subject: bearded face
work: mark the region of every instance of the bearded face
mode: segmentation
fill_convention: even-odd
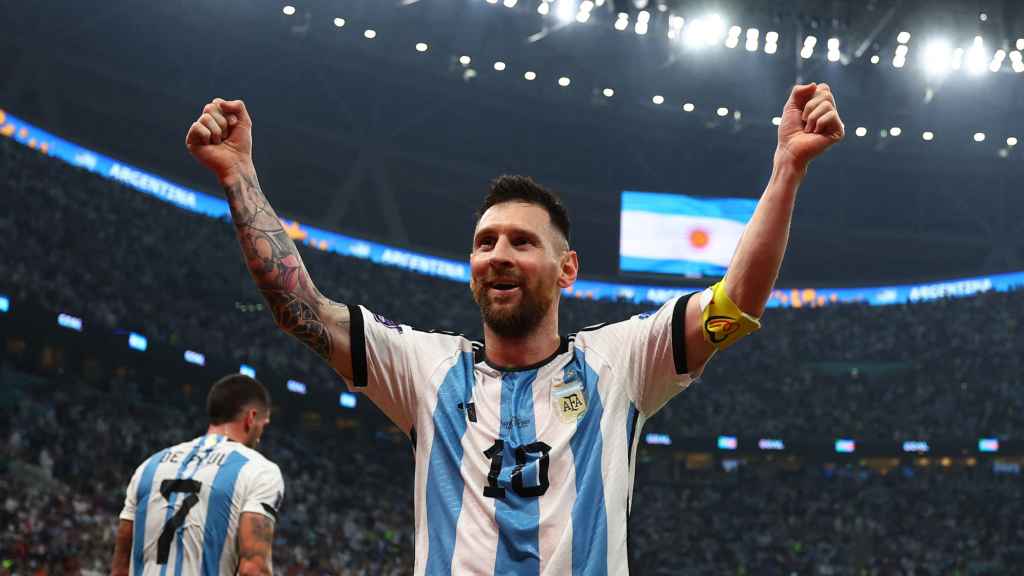
[[[557,314],[556,304],[562,280],[562,257],[566,252],[563,239],[552,228],[547,211],[536,205],[518,202],[510,202],[492,206],[482,217],[476,230],[471,258],[472,279],[471,286],[474,299],[480,307],[484,323],[496,335],[509,338],[522,338],[534,331],[550,314]]]

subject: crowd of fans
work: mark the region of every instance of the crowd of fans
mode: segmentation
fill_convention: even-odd
[[[1024,291],[877,309],[859,305],[769,311],[762,331],[711,361],[702,379],[650,422],[650,428],[680,436],[744,435],[849,437],[880,439],[1015,437],[1024,423],[1024,404],[1019,390],[1024,333]],[[981,464],[971,469],[932,470],[898,469],[885,475],[863,468],[805,466],[790,470],[758,466],[690,472],[675,480],[641,476],[633,510],[631,545],[638,574],[1000,574],[1024,564],[1019,477],[1006,477]],[[162,345],[200,349],[208,356],[295,375],[312,384],[337,390],[341,381],[315,355],[276,329],[241,261],[232,225],[182,210],[0,139],[0,187],[15,209],[0,213],[0,234],[9,246],[0,262],[0,292],[19,302],[75,313],[91,325],[140,332]],[[0,377],[0,574],[100,574],[109,562],[116,519],[132,469],[152,452],[202,433],[203,416],[194,405],[166,406],[133,394],[125,382],[84,382],[71,375],[38,378],[3,370]],[[412,571],[411,465],[407,449],[385,439],[369,444],[346,441],[345,434],[284,427],[267,434],[263,450],[282,467],[287,483],[286,505],[276,534],[275,565],[284,574],[397,575]],[[417,327],[455,330],[479,338],[480,317],[465,285],[305,248],[302,255],[320,290],[337,301],[362,304],[383,315]],[[634,303],[563,299],[561,325],[566,331],[651,310]]]
[[[958,437],[1013,436],[1024,422],[1024,403],[1015,390],[1022,367],[1019,351],[1024,349],[1024,290],[955,300],[878,308],[858,305],[768,311],[763,330],[710,362],[703,379],[666,408],[651,425],[678,436],[747,435],[818,435],[899,440],[954,435]],[[208,357],[244,363],[334,389],[342,382],[317,356],[277,329],[244,267],[231,224],[184,211],[6,140],[0,140],[0,183],[18,208],[0,213],[0,236],[12,240],[0,263],[0,293],[50,309],[76,313],[91,325],[141,332],[154,342],[200,350]],[[453,330],[478,338],[481,332],[479,314],[465,285],[303,247],[303,258],[321,291],[339,302],[362,304],[387,317],[419,328]],[[594,302],[563,297],[561,325],[566,333],[594,323],[625,318],[653,307],[626,302]]]

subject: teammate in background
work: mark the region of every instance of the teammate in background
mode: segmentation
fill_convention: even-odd
[[[654,313],[588,329],[564,338],[558,332],[558,308],[561,292],[574,284],[580,265],[570,243],[567,211],[552,194],[525,177],[497,178],[479,213],[470,255],[472,294],[482,312],[485,343],[471,342],[460,336],[423,332],[386,320],[359,306],[338,304],[323,296],[313,284],[297,250],[261,190],[252,159],[252,122],[243,102],[217,99],[207,104],[185,138],[189,151],[218,177],[226,193],[246,263],[280,327],[302,341],[332,365],[352,389],[364,392],[411,439],[416,455],[414,494],[416,535],[415,574],[627,575],[627,530],[637,442],[644,422],[697,377],[712,354],[755,330],[776,279],[786,247],[796,193],[811,160],[844,137],[844,128],[827,84],[795,86],[782,114],[772,176],[737,248],[724,280],[700,293],[671,300]]]
[[[120,519],[111,570],[113,576],[154,575],[250,576],[272,574],[271,556],[274,527],[285,490],[280,469],[255,450],[270,419],[270,398],[265,386],[245,375],[228,375],[211,386],[207,401],[209,426],[205,435],[154,454],[137,468],[130,482]]]

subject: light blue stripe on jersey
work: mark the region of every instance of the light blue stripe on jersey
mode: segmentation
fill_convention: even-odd
[[[175,576],[182,576],[182,565],[184,548],[182,540],[185,528],[184,524],[177,530],[177,547],[175,569]],[[215,435],[216,440],[215,444],[204,451],[207,453],[212,452],[219,444],[225,440],[225,437],[220,435]],[[196,468],[189,477],[193,476],[198,472],[202,462],[197,462]],[[199,494],[196,495],[198,498]]]
[[[569,365],[583,375],[587,402],[587,412],[577,423],[577,428],[570,442],[575,465],[576,497],[572,510],[573,543],[572,554],[572,576],[598,576],[607,574],[607,516],[602,475],[602,462],[603,446],[601,428],[603,412],[602,400],[597,387],[598,375],[587,365],[584,352],[577,348],[574,362]],[[562,379],[570,379],[567,373]]]
[[[459,404],[470,401],[475,378],[473,368],[473,354],[466,351],[449,371],[438,390],[436,407],[433,414],[434,434],[428,462],[426,497],[428,544],[428,554],[425,573],[431,576],[451,575],[457,522],[461,511],[464,482],[460,471],[463,454],[461,440],[466,430],[466,414],[459,410]]]
[[[536,442],[536,434],[533,397],[533,386],[538,370],[503,373],[501,395],[501,432],[504,442],[502,469],[498,483],[505,488],[505,497],[495,499],[495,519],[499,529],[494,576],[518,576],[539,574],[539,498],[519,496],[512,486],[511,472],[517,465],[515,453],[516,449]],[[541,454],[527,454],[527,464],[520,474],[524,486],[538,486],[539,462]]]
[[[206,437],[205,435],[197,440],[195,446],[181,463],[175,475],[175,479],[180,479],[184,471],[205,441]],[[173,491],[168,499],[168,507],[165,515],[165,519],[163,525],[166,525],[174,513],[174,505],[179,493]],[[166,576],[167,564],[162,564],[160,571],[160,576]]]
[[[250,460],[238,451],[233,451],[221,466],[216,475],[211,486],[207,508],[207,517],[204,529],[202,567],[202,576],[220,576],[220,561],[226,540],[231,514],[233,496],[238,476],[242,467]]]
[[[164,449],[150,458],[145,467],[137,487],[136,500],[136,509],[133,529],[132,560],[134,576],[142,576],[144,567],[145,534],[148,508],[148,501],[150,497],[154,475],[159,464],[169,449]]]

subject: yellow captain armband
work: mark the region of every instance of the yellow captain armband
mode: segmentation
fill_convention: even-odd
[[[723,350],[731,346],[742,338],[760,329],[761,325],[759,319],[741,311],[726,293],[724,280],[703,291],[700,296],[701,319],[703,326],[702,330],[705,341],[711,344],[718,350]]]

